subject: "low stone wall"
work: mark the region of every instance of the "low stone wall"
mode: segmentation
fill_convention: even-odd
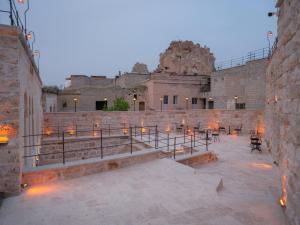
[[[83,160],[91,158],[101,157],[101,141],[99,136],[97,137],[76,137],[66,138],[64,142],[65,160],[66,162],[79,160]],[[61,139],[44,139],[40,151],[41,156],[39,156],[39,166],[63,162],[63,143]],[[102,137],[102,149],[103,157],[106,157],[112,155],[127,153],[131,151],[130,141],[128,136],[116,136],[112,137]],[[133,142],[132,149],[133,152],[142,150],[151,147],[143,143],[135,143],[135,139]]]
[[[216,161],[218,159],[216,155],[212,152],[204,152],[206,153],[198,154],[182,159],[176,161],[182,164],[187,165],[193,167],[195,167],[204,164],[214,161]]]
[[[196,125],[200,122],[203,127],[208,127],[213,128],[218,127],[219,123],[227,128],[231,125],[231,129],[243,125],[243,133],[247,134],[252,130],[260,129],[260,132],[264,132],[264,110],[214,110],[199,110],[177,111],[168,111],[158,112],[154,111],[138,112],[104,112],[100,111],[90,112],[77,112],[70,113],[66,112],[50,113],[44,113],[44,129],[53,129],[53,133],[57,130],[56,126],[64,127],[65,130],[72,129],[76,123],[79,130],[80,129],[87,129],[91,130],[94,123],[101,127],[102,126],[107,127],[107,124],[111,124],[112,127],[122,127],[125,123],[127,125],[149,126],[158,125],[159,131],[175,130],[175,123],[188,125],[192,127]]]
[[[113,158],[105,160],[99,160],[101,159],[86,161],[87,162],[81,161],[77,163],[70,163],[63,165],[57,166],[57,165],[41,167],[36,168],[29,171],[25,171],[22,176],[22,183],[32,185],[50,182],[61,180],[70,179],[83,176],[89,175],[120,168],[157,159],[163,158],[167,155],[159,151],[155,151],[147,152],[143,151],[143,152],[136,153],[133,155],[128,155],[118,156],[118,158]]]

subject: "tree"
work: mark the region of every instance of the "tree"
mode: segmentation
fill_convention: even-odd
[[[129,107],[129,103],[122,97],[118,97],[114,100],[113,105],[113,106],[108,108],[107,110],[110,111],[128,111]]]

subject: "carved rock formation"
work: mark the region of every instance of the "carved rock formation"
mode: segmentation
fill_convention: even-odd
[[[142,74],[148,74],[149,72],[146,64],[141,63],[137,62],[133,67],[131,72],[133,73]]]
[[[191,41],[172,41],[168,49],[164,53],[160,54],[160,64],[155,72],[160,73],[166,73],[178,75],[207,75],[211,74],[214,70],[214,66],[215,58],[208,47],[201,47],[200,44],[195,44]]]

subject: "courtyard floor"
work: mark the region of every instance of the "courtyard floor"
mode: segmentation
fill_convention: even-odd
[[[18,196],[5,199],[0,210],[0,225],[7,225],[104,225],[166,225],[170,224],[191,225],[286,225],[284,214],[278,202],[279,194],[279,172],[268,153],[250,152],[249,143],[249,137],[221,136],[221,141],[212,144],[208,148],[218,154],[219,161],[193,168],[178,163],[170,159],[162,159],[117,170],[79,178],[30,188]],[[224,188],[217,193],[216,187],[222,177]]]

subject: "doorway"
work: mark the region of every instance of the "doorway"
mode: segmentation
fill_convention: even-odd
[[[145,102],[139,102],[139,111],[145,111]]]
[[[107,101],[96,101],[96,110],[103,110],[107,108]]]

